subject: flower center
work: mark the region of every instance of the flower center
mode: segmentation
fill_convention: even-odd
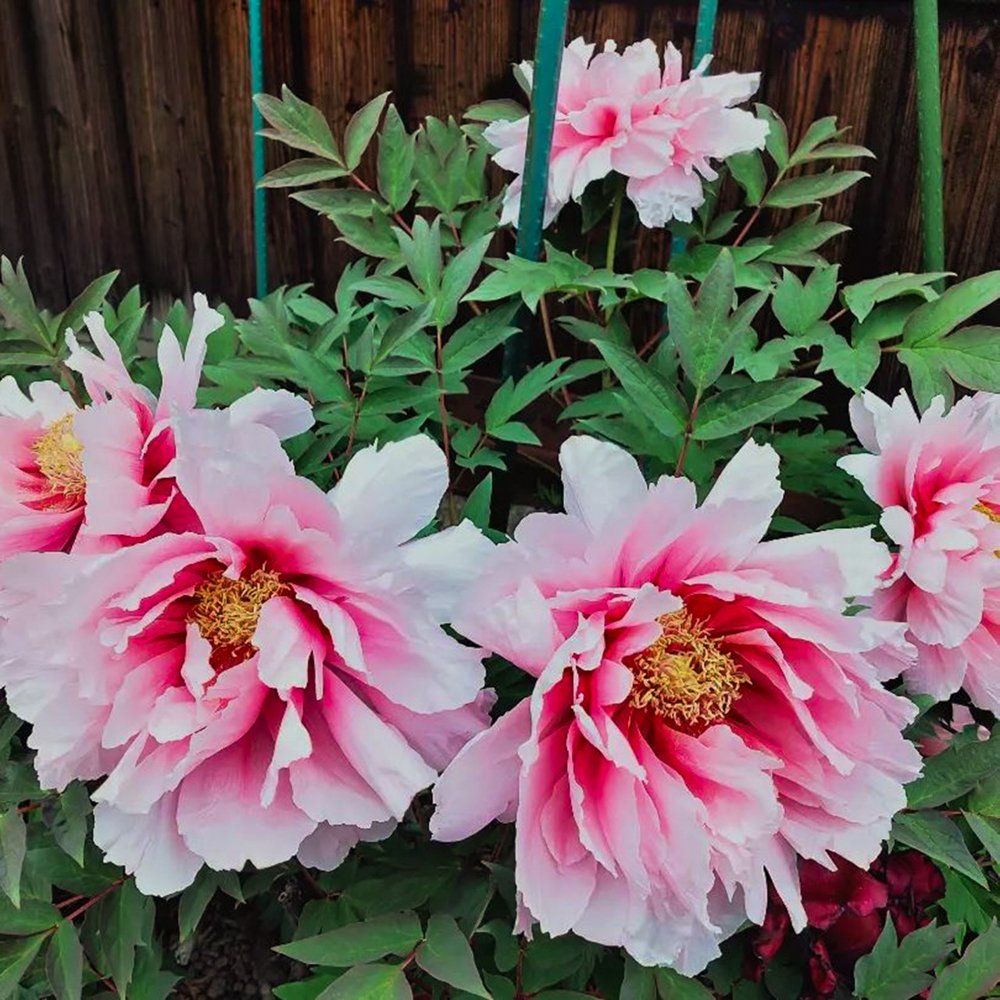
[[[74,414],[67,414],[52,424],[31,446],[36,458],[37,467],[46,480],[53,494],[57,494],[75,503],[83,503],[86,490],[86,481],[83,470],[82,457],[83,446],[73,432]]]
[[[633,708],[654,713],[680,730],[694,734],[725,718],[749,678],[730,655],[722,651],[708,629],[684,608],[657,618],[663,632],[654,643],[627,662],[633,674],[630,703]]]
[[[983,514],[992,522],[996,523],[1000,523],[1000,508],[994,505],[984,501],[977,504],[974,509]],[[1000,549],[996,549],[993,554],[1000,559]]]
[[[289,592],[278,573],[260,567],[244,577],[234,579],[224,576],[221,570],[206,577],[195,589],[193,606],[186,619],[197,625],[201,634],[212,646],[210,664],[219,672],[249,660],[258,651],[252,641],[263,605],[271,598]]]

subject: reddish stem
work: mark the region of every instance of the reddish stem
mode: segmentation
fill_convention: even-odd
[[[358,187],[367,192],[377,194],[368,184],[359,177],[352,173],[350,178]],[[393,216],[395,220],[399,225],[408,235],[413,236],[412,228],[406,222],[397,211]]]
[[[118,879],[104,890],[93,897],[64,918],[66,921],[72,921],[81,915],[98,902],[116,890],[124,883],[125,879]]]

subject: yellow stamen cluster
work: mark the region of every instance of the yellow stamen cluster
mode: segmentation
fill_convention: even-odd
[[[992,521],[996,523],[1000,523],[1000,510],[992,506],[985,503],[978,503],[974,509],[987,516]]]
[[[722,651],[708,629],[684,608],[657,618],[663,630],[661,636],[648,648],[626,661],[633,674],[630,702],[633,708],[652,712],[677,728],[689,733],[698,733],[727,715],[749,678],[731,656]]]
[[[211,663],[219,671],[248,660],[257,650],[252,641],[263,605],[271,598],[286,593],[288,589],[278,574],[265,568],[260,568],[239,579],[231,579],[219,571],[211,574],[197,586],[194,592],[194,603],[186,619],[196,624],[201,634],[213,647]]]
[[[47,481],[52,492],[76,503],[84,501],[86,489],[86,482],[83,470],[82,457],[83,446],[73,432],[74,414],[68,414],[52,424],[32,445],[38,469]]]

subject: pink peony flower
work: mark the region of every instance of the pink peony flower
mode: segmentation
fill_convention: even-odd
[[[468,523],[419,540],[408,541],[433,518],[448,478],[444,455],[429,438],[419,437],[356,454],[329,495],[295,474],[273,431],[255,423],[235,423],[221,410],[175,417],[176,454],[171,471],[199,529],[162,535],[106,554],[24,554],[0,566],[0,673],[13,711],[33,724],[31,740],[42,785],[59,789],[72,779],[107,776],[96,792],[95,840],[111,860],[134,872],[140,890],[167,894],[189,885],[203,862],[218,870],[271,865],[297,855],[306,864],[334,868],[356,841],[386,837],[418,791],[429,785],[462,744],[489,722],[480,651],[457,642],[439,626],[490,544]]]
[[[25,398],[10,377],[0,384],[0,560],[22,551],[62,551],[74,546],[96,551],[146,537],[157,530],[183,530],[192,524],[190,512],[179,495],[170,468],[174,453],[171,416],[193,409],[209,335],[223,324],[223,317],[196,294],[194,316],[186,351],[182,353],[175,334],[166,326],[159,342],[158,357],[163,386],[158,398],[131,379],[99,313],[90,313],[84,321],[100,356],[81,348],[72,332],[66,332],[70,351],[66,364],[81,374],[93,405],[78,408],[69,395],[52,382],[34,383]],[[287,391],[257,389],[235,402],[227,411],[232,421],[266,423],[284,438],[306,431],[313,421],[307,404]]]
[[[628,178],[627,192],[645,226],[662,227],[674,218],[690,222],[693,211],[705,200],[701,181],[719,176],[708,161],[724,159],[734,153],[763,148],[768,126],[748,112],[732,108],[748,99],[758,88],[759,74],[728,73],[713,77],[705,76],[710,56],[705,58],[686,81],[682,79],[681,55],[671,43],[667,44],[664,68],[654,41],[646,39],[618,53],[614,41],[607,42],[604,51],[594,56],[594,45],[577,38],[566,49],[563,56],[548,180],[545,225],[549,224],[570,199],[579,200],[588,184],[615,172]],[[517,224],[527,141],[528,117],[491,123],[483,135],[497,150],[493,161],[518,175],[507,189],[501,221]],[[527,79],[532,77],[530,64],[521,64]]]
[[[869,453],[844,457],[839,464],[860,481],[871,498],[882,508],[881,525],[899,548],[871,611],[880,618],[905,623],[918,658],[904,673],[909,688],[942,700],[963,687],[978,706],[1000,713],[1000,559],[995,557],[1000,550],[1000,397],[985,392],[960,401],[946,414],[939,396],[920,418],[904,392],[890,406],[869,392],[851,402],[851,417],[856,434]]]
[[[781,494],[774,450],[748,442],[726,468],[699,508],[691,482],[667,476],[648,487],[634,459],[614,445],[579,436],[565,443],[561,453],[566,514],[533,513],[519,525],[513,542],[490,552],[476,587],[453,622],[462,633],[537,677],[532,695],[464,747],[436,785],[432,832],[443,841],[461,839],[495,818],[516,821],[516,871],[523,931],[535,921],[551,935],[572,931],[599,944],[622,945],[643,964],[669,964],[687,974],[699,972],[743,919],[764,920],[771,879],[799,930],[806,922],[797,877],[798,856],[833,868],[832,852],[865,866],[877,855],[894,812],[905,804],[903,785],[919,773],[920,755],[901,735],[915,708],[882,687],[873,652],[887,645],[902,656],[901,626],[843,615],[847,598],[872,591],[889,555],[862,530],[839,530],[762,543]]]
[[[72,431],[77,407],[70,395],[53,382],[34,382],[25,396],[11,375],[0,380],[0,561],[22,551],[62,551],[73,544],[83,519],[85,484],[79,443]]]

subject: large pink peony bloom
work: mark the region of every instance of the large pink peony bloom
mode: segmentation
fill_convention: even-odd
[[[908,624],[908,637],[917,650],[917,660],[904,674],[910,688],[944,700],[962,686],[980,707],[1000,713],[1000,560],[996,556],[1000,549],[1000,397],[985,392],[959,401],[947,414],[939,396],[920,418],[904,392],[890,405],[868,392],[851,402],[852,424],[862,444],[870,453],[845,457],[840,464],[861,482],[869,496],[883,508],[881,525],[900,549],[872,608],[876,616]]]
[[[545,224],[549,224],[570,199],[579,200],[588,184],[614,171],[628,178],[627,192],[645,226],[662,227],[674,218],[690,222],[693,212],[704,200],[702,180],[718,176],[709,161],[723,159],[736,153],[763,147],[768,124],[732,106],[746,101],[758,88],[759,74],[728,73],[713,77],[706,76],[708,57],[683,81],[680,52],[668,42],[664,68],[654,41],[647,39],[617,53],[615,42],[607,42],[604,51],[594,56],[594,46],[577,37],[563,54],[547,194]],[[491,123],[484,132],[485,138],[496,147],[495,162],[518,175],[506,191],[502,221],[517,224],[527,141],[528,117]],[[521,64],[529,80],[532,67]]]
[[[172,472],[200,530],[164,535],[105,554],[23,554],[0,566],[0,673],[12,709],[35,726],[30,739],[42,785],[59,788],[74,778],[108,777],[96,792],[95,839],[110,859],[134,873],[143,892],[163,895],[188,885],[204,861],[216,870],[271,865],[296,855],[307,864],[334,868],[356,841],[387,836],[418,790],[427,787],[464,742],[488,723],[480,651],[452,639],[440,626],[489,544],[468,524],[409,542],[433,517],[447,481],[446,459],[431,439],[420,437],[357,453],[329,495],[295,474],[271,429],[253,423],[235,424],[222,411],[204,411],[175,419],[177,450]]]
[[[531,514],[517,529],[514,542],[494,549],[454,627],[537,677],[532,695],[465,746],[436,785],[432,830],[439,839],[458,840],[496,818],[516,821],[516,872],[523,930],[536,920],[551,935],[572,931],[594,942],[624,946],[638,961],[698,973],[718,951],[718,942],[743,921],[764,919],[769,876],[799,929],[806,923],[795,869],[797,855],[833,868],[832,852],[865,867],[877,854],[894,812],[905,804],[903,785],[919,773],[919,754],[901,734],[914,706],[882,688],[872,653],[886,645],[901,654],[901,626],[843,615],[847,598],[870,592],[889,559],[864,530],[839,530],[762,543],[781,494],[774,450],[748,442],[732,460],[700,508],[690,481],[666,476],[648,487],[634,459],[614,445],[581,436],[564,444],[561,455],[566,514]]]
[[[171,417],[193,409],[209,335],[223,324],[223,317],[198,293],[187,348],[182,352],[175,334],[166,326],[158,342],[158,361],[163,384],[158,397],[132,380],[100,314],[91,313],[84,319],[99,356],[81,348],[72,332],[66,333],[70,350],[66,366],[80,373],[93,404],[80,409],[56,383],[40,382],[29,387],[30,398],[23,396],[11,378],[0,383],[0,559],[21,551],[62,551],[74,546],[94,551],[146,537],[157,530],[183,530],[193,522],[169,470],[174,453]],[[287,391],[257,389],[233,403],[227,412],[232,421],[265,423],[285,438],[305,431],[313,424],[308,404]]]

